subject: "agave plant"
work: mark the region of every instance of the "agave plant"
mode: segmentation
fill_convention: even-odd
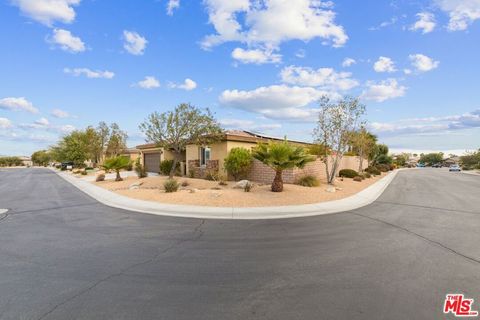
[[[307,154],[303,148],[299,146],[295,146],[285,141],[281,142],[271,142],[267,144],[259,144],[253,151],[252,156],[271,168],[275,171],[275,177],[272,183],[271,190],[274,192],[283,192],[283,181],[282,174],[284,170],[297,167],[302,168],[309,162],[314,161],[315,157]]]
[[[128,168],[130,166],[131,162],[129,158],[124,156],[117,156],[105,160],[104,165],[103,163],[102,168],[108,171],[109,170],[114,170],[116,173],[116,177],[115,181],[121,181],[123,180],[120,175],[120,170]]]

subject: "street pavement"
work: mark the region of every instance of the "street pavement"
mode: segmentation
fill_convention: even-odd
[[[0,319],[271,319],[454,319],[442,313],[446,293],[461,293],[476,300],[472,308],[480,311],[480,177],[430,168],[401,171],[381,197],[371,205],[349,212],[306,218],[246,221],[186,219],[143,214],[108,207],[95,201],[48,169],[22,169],[0,170],[0,208],[9,208],[8,212],[0,215]]]

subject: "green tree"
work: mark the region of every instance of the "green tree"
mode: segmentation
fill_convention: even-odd
[[[85,161],[88,160],[91,154],[90,153],[89,142],[85,131],[76,130],[67,135],[63,137],[57,145],[51,148],[52,154],[55,160],[62,162],[70,161],[74,163],[75,166],[83,166]]]
[[[174,155],[174,162],[170,171],[169,177],[173,178],[177,164],[180,160],[183,152],[185,151],[188,144],[194,144],[202,146],[206,146],[220,139],[225,135],[209,109],[203,110],[186,103],[182,103],[175,108],[175,110],[162,113],[154,112],[140,125],[140,129],[145,133],[148,142],[152,142],[166,150],[171,150]]]
[[[250,151],[244,148],[238,147],[240,148],[232,148],[228,154],[224,161],[224,166],[228,173],[234,177],[235,181],[240,180],[238,179],[247,175],[252,163],[253,158]]]
[[[371,133],[367,131],[363,125],[359,130],[351,133],[350,142],[352,151],[356,153],[359,157],[359,167],[358,172],[363,171],[363,162],[365,158],[369,159],[368,158],[372,151],[375,147],[377,139],[377,137]]]
[[[422,154],[419,161],[421,163],[432,165],[440,163],[443,161],[443,153],[441,152],[437,153],[434,153]]]
[[[478,151],[469,153],[465,155],[460,157],[460,160],[463,166],[467,168],[472,168],[480,169],[480,148]]]
[[[332,184],[334,180],[344,153],[348,150],[349,143],[351,138],[350,133],[355,132],[362,123],[361,119],[365,113],[365,105],[361,104],[358,98],[345,97],[337,102],[332,102],[328,97],[324,96],[319,100],[320,109],[316,128],[314,130],[314,135],[316,142],[324,145],[331,149],[332,153],[332,162],[330,167],[329,157],[323,158],[326,169],[327,183]]]
[[[44,150],[39,150],[41,151],[37,151],[32,154],[31,158],[34,165],[44,166],[48,165],[52,158],[51,154],[48,151]]]
[[[131,162],[129,158],[124,156],[114,156],[116,157],[109,158],[105,160],[102,166],[106,171],[113,170],[116,172],[116,177],[115,181],[121,181],[123,180],[120,175],[120,170],[125,169],[127,169],[131,164]]]
[[[286,140],[282,142],[271,142],[267,144],[263,143],[254,148],[252,153],[253,157],[271,168],[275,171],[275,177],[270,188],[274,192],[283,192],[283,181],[282,174],[284,170],[294,168],[303,168],[307,163],[315,160],[316,158],[306,153],[303,147],[295,146],[289,143]]]
[[[371,159],[371,163],[372,165],[381,164],[391,164],[393,160],[388,154],[389,153],[389,149],[387,145],[383,144],[376,144],[372,150],[372,151],[370,155]]]
[[[126,143],[128,136],[126,132],[121,130],[118,124],[112,123],[110,126],[110,135],[106,147],[106,155],[110,157],[114,157],[122,153],[126,148]]]

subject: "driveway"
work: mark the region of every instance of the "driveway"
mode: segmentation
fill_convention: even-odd
[[[308,218],[258,221],[204,220],[175,218],[136,213],[107,207],[90,198],[47,169],[19,169],[0,171],[0,208],[9,208],[8,214],[0,215],[0,319],[316,319],[443,319],[442,308],[446,293],[462,293],[475,300],[474,309],[480,309],[480,177],[436,169],[401,171],[382,196],[369,206],[349,212]]]

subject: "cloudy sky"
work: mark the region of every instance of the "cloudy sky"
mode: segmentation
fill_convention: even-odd
[[[369,128],[394,150],[437,150],[462,152],[480,147],[480,94],[478,77],[480,73],[480,0],[367,1],[269,0],[144,0],[140,1],[92,0],[0,0],[0,43],[0,155],[25,155],[54,143],[61,135],[100,121],[117,122],[130,134],[129,146],[144,142],[137,125],[151,112],[169,110],[182,101],[211,108],[225,128],[244,129],[309,141],[316,120],[319,97],[326,94],[335,99],[343,95],[359,96],[367,106]]]

